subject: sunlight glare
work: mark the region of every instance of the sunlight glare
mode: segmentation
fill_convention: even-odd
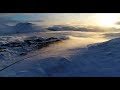
[[[96,23],[100,26],[106,27],[110,27],[114,26],[118,19],[118,16],[120,15],[116,14],[111,14],[107,13],[109,14],[96,14]]]

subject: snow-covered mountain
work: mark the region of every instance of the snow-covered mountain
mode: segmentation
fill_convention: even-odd
[[[47,31],[47,30],[39,26],[37,26],[31,23],[19,23],[14,26],[9,26],[4,24],[0,24],[0,35],[6,35],[19,33],[23,33],[36,32],[42,32]]]
[[[14,27],[13,25],[13,29],[17,32],[15,33],[24,33],[33,32],[46,31],[45,29],[39,26],[34,25],[36,24],[28,23],[20,23],[16,24]]]

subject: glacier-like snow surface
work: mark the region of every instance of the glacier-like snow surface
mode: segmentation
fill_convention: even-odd
[[[0,76],[7,77],[13,76],[18,77],[34,77],[32,76],[41,77],[66,77],[77,76],[88,77],[88,76],[92,77],[99,76],[103,77],[120,76],[120,50],[119,52],[120,44],[120,38],[116,38],[111,40],[105,38],[104,34],[102,33],[89,32],[69,31],[48,31],[45,29],[40,29],[40,27],[37,27],[30,23],[19,23],[14,26],[0,25],[0,30],[2,35],[0,37],[0,45],[2,45],[0,49]],[[56,41],[56,40],[60,40],[60,42],[57,42],[41,48],[42,49],[35,49],[36,45],[40,45],[38,44],[44,43]],[[27,40],[26,42],[25,44],[25,40]],[[21,55],[23,56],[19,56],[19,54]],[[66,29],[65,26],[64,29]]]

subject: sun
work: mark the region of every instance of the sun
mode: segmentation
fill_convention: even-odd
[[[116,14],[111,14],[107,13],[109,14],[96,14],[96,22],[99,26],[110,27],[114,26],[116,22],[118,19],[118,15]]]

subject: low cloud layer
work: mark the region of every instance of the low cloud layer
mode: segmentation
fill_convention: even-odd
[[[0,17],[11,16],[18,14],[16,13],[0,13]]]
[[[120,25],[120,21],[115,23],[117,24],[115,25]]]
[[[120,33],[106,33],[108,34],[103,34],[104,37],[108,39],[116,38],[120,38]]]
[[[88,32],[105,32],[106,30],[102,28],[96,27],[89,28],[91,27],[87,28],[89,27],[77,27],[73,26],[61,25],[55,25],[50,27],[49,27],[46,29],[53,31],[75,31]]]
[[[34,15],[31,13],[0,13],[0,24],[15,24],[20,22],[24,22],[22,23],[27,22],[43,22],[43,20],[37,20],[35,19],[34,21],[34,18],[32,19],[29,18],[24,20],[20,18],[24,18],[23,17],[23,15],[27,17],[32,16],[30,15]],[[15,16],[17,16],[21,17],[19,18]],[[22,17],[21,16],[22,14]],[[16,17],[16,18],[15,19],[15,17]]]
[[[0,17],[0,24],[4,24],[15,23],[19,23],[21,21],[13,20],[8,18],[4,18]]]

